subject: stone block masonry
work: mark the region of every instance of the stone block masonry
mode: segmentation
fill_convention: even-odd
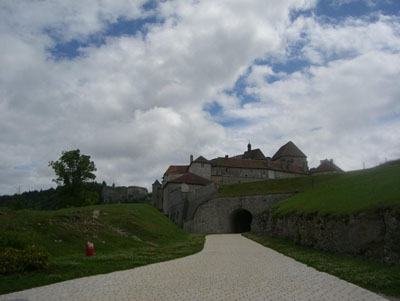
[[[338,253],[345,253],[355,255],[363,255],[375,260],[387,263],[400,264],[400,212],[393,210],[383,210],[379,212],[344,215],[338,216],[310,214],[304,215],[294,214],[282,216],[274,216],[270,210],[256,217],[252,226],[252,231],[267,233],[273,236],[284,237],[302,245],[313,247],[320,250]]]
[[[235,213],[242,211],[243,212],[248,212],[253,217],[267,209],[279,201],[292,195],[295,193],[285,193],[283,194],[255,195],[245,196],[214,198],[207,200],[201,204],[197,204],[195,211],[190,215],[187,216],[187,220],[184,222],[183,227],[186,232],[203,233],[233,233],[236,226],[241,226],[236,224],[242,221],[234,221]],[[250,228],[254,227],[251,223]]]

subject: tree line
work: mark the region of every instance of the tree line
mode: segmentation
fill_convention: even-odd
[[[91,205],[95,204],[102,203],[102,196],[101,192],[106,183],[98,183],[94,181],[96,177],[94,173],[96,169],[94,162],[90,160],[90,156],[81,154],[79,149],[68,151],[63,151],[61,157],[56,161],[50,161],[49,166],[55,171],[56,178],[52,180],[58,184],[56,189],[52,188],[45,190],[24,192],[20,194],[8,195],[0,196],[0,205],[16,209],[52,210],[66,207]]]

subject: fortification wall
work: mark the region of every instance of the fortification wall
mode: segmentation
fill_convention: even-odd
[[[183,227],[186,232],[197,233],[232,233],[231,214],[238,209],[244,209],[250,212],[254,216],[264,211],[277,202],[294,194],[295,193],[286,193],[284,194],[256,195],[250,196],[227,197],[221,198],[213,198],[202,203],[197,206],[192,215],[192,219],[188,214],[188,219],[183,223]]]
[[[202,202],[211,198],[211,196],[215,197],[217,194],[217,189],[215,183],[205,186],[196,185],[178,184],[173,183],[173,185],[169,184],[168,183],[167,200],[164,204],[164,214],[170,218],[176,224],[181,227],[183,226],[183,221],[187,219],[188,214],[192,214],[197,206]]]
[[[204,178],[209,179],[211,178],[211,164],[203,163],[192,163],[190,167],[189,168],[189,172],[200,176]]]
[[[261,169],[252,169],[230,168],[223,168],[219,167],[214,169],[211,178],[212,181],[218,184],[231,184],[252,182],[278,178],[289,178],[298,177],[304,175],[290,172],[280,171]]]
[[[296,243],[307,246],[326,251],[340,253],[346,253],[354,255],[363,255],[383,262],[390,263],[400,264],[400,212],[386,210],[381,212],[337,216],[319,215],[314,214],[302,215],[293,214],[279,217],[275,216],[269,211],[261,215],[257,216],[252,225],[252,231],[267,233],[274,236],[281,237],[285,237]]]
[[[112,187],[107,187],[109,186],[103,188],[102,193],[104,203],[115,203],[138,202],[145,202],[147,197],[148,193],[147,189],[142,187],[134,186],[124,187],[126,186]]]

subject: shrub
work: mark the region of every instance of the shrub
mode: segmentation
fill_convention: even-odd
[[[33,245],[32,245],[24,249],[22,253],[23,253],[23,257],[22,259],[25,271],[40,270],[47,268],[49,263],[49,254],[44,248]]]
[[[0,253],[0,274],[7,274],[21,272],[23,271],[22,256],[22,252],[23,251],[12,248],[6,248],[5,250]]]
[[[45,269],[48,265],[49,261],[49,253],[45,249],[32,245],[23,250],[19,250],[14,248],[7,248],[0,252],[0,274],[5,274],[18,273],[26,271],[29,271]]]
[[[0,233],[0,252],[6,249],[7,248],[12,248],[20,250],[24,249],[30,245],[33,244],[32,235],[31,233],[20,232],[10,231],[7,231]]]

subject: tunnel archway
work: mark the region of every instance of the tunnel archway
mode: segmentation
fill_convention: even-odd
[[[238,233],[247,232],[251,231],[251,224],[253,216],[252,215],[248,210],[242,209],[238,209],[234,211],[233,211],[230,216],[230,224],[231,232],[234,233]]]

